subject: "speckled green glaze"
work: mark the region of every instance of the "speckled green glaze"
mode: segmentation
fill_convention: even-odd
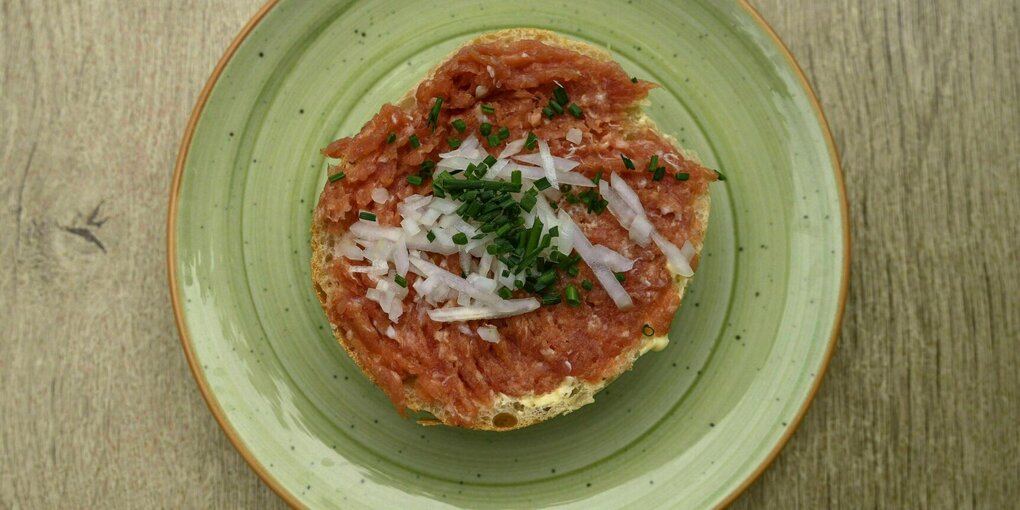
[[[225,68],[202,111],[184,164],[171,238],[179,311],[196,372],[246,455],[287,499],[308,507],[379,508],[466,507],[708,507],[722,502],[750,477],[780,442],[809,396],[824,365],[840,312],[845,245],[837,170],[810,98],[779,47],[740,4],[714,1],[636,2],[518,0],[494,2],[455,1],[406,3],[389,1],[280,2],[257,24]],[[516,26],[545,28],[610,49],[628,72],[663,85],[651,93],[648,115],[730,180],[713,186],[711,221],[701,265],[671,330],[669,348],[647,356],[582,410],[520,431],[491,433],[422,426],[398,416],[384,394],[367,380],[333,340],[310,284],[308,235],[312,210],[325,179],[326,163],[317,150],[335,138],[355,132],[386,101],[395,100],[456,45],[481,32]]]

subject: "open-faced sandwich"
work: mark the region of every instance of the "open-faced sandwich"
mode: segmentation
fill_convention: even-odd
[[[457,50],[396,104],[386,104],[356,135],[333,142],[322,153],[338,160],[332,167],[314,215],[312,233],[314,287],[341,346],[397,406],[432,414],[422,421],[476,429],[508,430],[533,424],[592,403],[594,394],[630,367],[643,352],[661,349],[701,250],[709,211],[708,184],[722,177],[683,152],[671,137],[661,133],[638,109],[654,84],[627,75],[603,50],[540,30],[514,29],[483,35]]]

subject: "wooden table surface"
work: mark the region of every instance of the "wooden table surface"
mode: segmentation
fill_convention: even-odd
[[[800,430],[762,478],[735,504],[734,508],[1015,508],[1020,497],[1020,72],[1020,1],[757,0],[756,5],[796,55],[821,99],[841,152],[852,219],[853,253],[851,286],[841,341],[824,383]],[[0,0],[0,433],[0,508],[81,507],[267,508],[284,506],[231,447],[200,397],[181,351],[169,301],[165,267],[166,199],[179,140],[197,96],[216,60],[262,0],[170,1],[95,0],[91,2]]]

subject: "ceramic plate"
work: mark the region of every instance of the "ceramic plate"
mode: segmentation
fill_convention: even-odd
[[[599,0],[427,1],[377,1],[270,1],[240,34],[210,78],[183,140],[170,201],[169,248],[170,287],[184,348],[203,395],[230,439],[267,484],[294,506],[355,508],[488,507],[711,507],[732,501],[763,469],[789,437],[816,390],[835,344],[847,281],[848,231],[841,179],[834,148],[817,103],[791,57],[760,18],[745,4],[710,0],[617,2]],[[327,164],[318,151],[335,138],[352,134],[386,101],[394,101],[458,44],[482,32],[517,26],[539,27],[607,48],[629,73],[659,83],[646,113],[730,180],[712,186],[711,221],[701,264],[671,330],[669,348],[643,357],[588,407],[524,430],[495,434],[421,425],[399,417],[385,395],[368,381],[334,342],[309,280],[309,225]]]

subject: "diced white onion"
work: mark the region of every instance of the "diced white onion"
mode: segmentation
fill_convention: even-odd
[[[404,218],[400,223],[405,232],[409,236],[413,236],[419,233],[421,230],[420,226],[417,221],[411,218]]]
[[[393,252],[393,256],[394,266],[397,273],[402,276],[406,276],[409,268],[409,257],[405,239],[402,237],[396,241]]]
[[[546,176],[545,172],[542,168],[510,162],[502,170],[501,175],[511,175],[514,170],[521,170],[521,175],[524,180],[536,181]],[[590,187],[594,187],[595,183],[580,173],[556,171],[558,181],[562,184],[569,184],[573,186]]]
[[[599,244],[592,247],[596,259],[601,263],[614,272],[626,272],[632,270],[635,261],[628,259],[619,253]]]
[[[652,238],[666,257],[668,263],[673,271],[681,276],[686,277],[693,276],[694,272],[689,263],[689,260],[682,253],[680,249],[657,232],[653,232]]]
[[[585,262],[592,270],[600,283],[620,309],[631,308],[633,302],[613,273],[609,268],[609,257],[603,250],[597,250],[567,214],[563,214],[561,218],[561,231],[569,230],[574,242],[574,248]],[[601,247],[611,252],[609,248]]]
[[[576,145],[580,144],[582,141],[582,135],[581,130],[575,127],[570,129],[566,134],[565,139],[570,142]]]
[[[384,227],[375,222],[371,222],[360,220],[354,223],[349,227],[349,231],[358,238],[370,240],[384,239],[391,241],[396,241],[402,234],[402,229],[393,227]]]
[[[546,177],[550,183],[553,189],[559,189],[556,168],[550,150],[546,141],[539,139],[538,143],[541,166],[543,169]]]
[[[430,209],[439,211],[442,214],[452,214],[459,208],[459,204],[457,202],[444,198],[434,198],[429,205]]]
[[[694,246],[690,242],[685,240],[684,244],[681,248],[681,254],[689,261],[693,259],[696,254],[696,250]]]
[[[574,160],[552,156],[553,164],[557,170],[568,172],[580,165],[580,162]],[[542,165],[542,158],[541,154],[527,154],[525,155],[517,155],[512,158],[515,160],[533,165],[540,166]],[[541,147],[541,139],[539,144]]]
[[[644,215],[645,212],[639,198],[636,193],[619,174],[613,173],[610,178],[612,187],[635,213],[639,215]]]
[[[509,142],[507,145],[499,155],[497,159],[505,159],[517,155],[523,148],[526,142],[526,139],[519,139]]]
[[[354,242],[349,234],[345,234],[339,241],[334,252],[334,256],[342,257],[354,261],[359,261],[364,260],[364,254],[363,250],[354,244]]]
[[[487,342],[493,343],[497,343],[502,339],[496,327],[492,325],[486,325],[477,328],[477,333],[479,337],[483,340]]]
[[[534,298],[504,300],[505,305],[499,308],[490,306],[476,305],[441,308],[428,310],[427,313],[432,320],[438,322],[451,322],[502,318],[530,312],[539,308],[540,304],[538,300]]]
[[[373,201],[379,204],[385,203],[390,197],[389,192],[384,188],[374,188],[371,193],[371,197]]]
[[[633,240],[642,247],[647,246],[654,228],[647,218],[643,216],[636,216],[628,229],[630,237]]]

